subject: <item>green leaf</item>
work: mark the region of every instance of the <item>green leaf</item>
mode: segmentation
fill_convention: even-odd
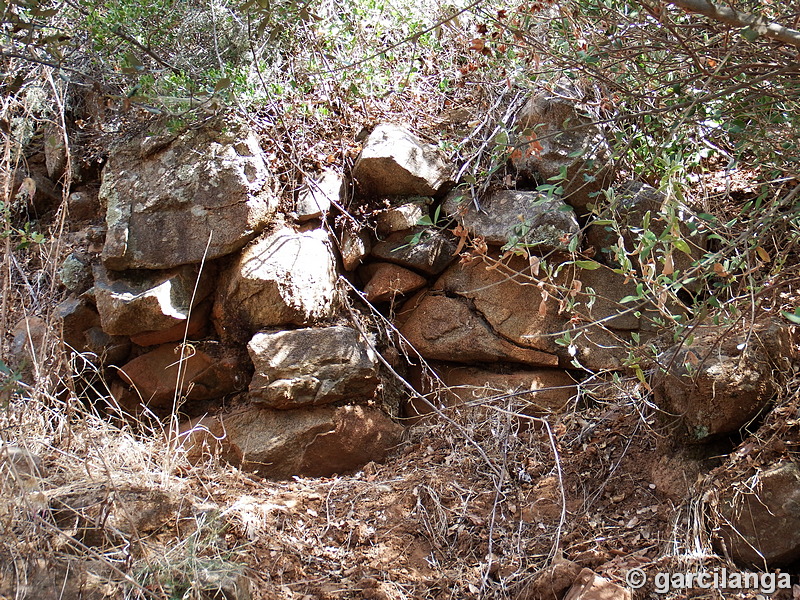
[[[570,240],[568,247],[569,252],[575,252],[577,249],[579,242],[579,237],[578,235],[574,235]]]
[[[632,295],[628,295],[619,300],[620,305],[621,304],[625,304],[631,302],[636,301],[640,299],[640,297]]]
[[[691,250],[687,242],[681,238],[677,238],[674,242],[674,245],[676,249],[690,256],[691,256]]]
[[[754,28],[748,27],[742,30],[742,35],[746,40],[750,41],[754,41],[759,38],[759,34]]]
[[[785,318],[791,322],[796,324],[800,324],[800,307],[795,309],[794,313],[790,313],[786,311],[781,311],[781,313]]]
[[[595,261],[589,260],[577,260],[573,263],[580,268],[587,270],[595,270],[600,268],[601,264]]]

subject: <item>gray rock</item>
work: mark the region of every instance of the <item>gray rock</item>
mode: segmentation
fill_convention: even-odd
[[[298,194],[295,210],[298,220],[302,222],[319,217],[330,211],[331,206],[340,202],[341,190],[343,183],[342,177],[335,171],[326,168],[318,179],[312,179],[304,185]]]
[[[396,125],[383,123],[377,126],[365,141],[364,147],[353,169],[353,176],[365,193],[375,195],[410,195],[433,196],[451,180],[452,169],[438,150],[433,146],[425,144],[407,129]]]
[[[598,194],[612,179],[608,158],[610,154],[608,145],[599,129],[591,124],[593,120],[581,112],[582,92],[574,82],[562,78],[551,90],[543,89],[530,98],[518,115],[516,125],[519,135],[519,150],[512,154],[512,162],[519,171],[546,179],[559,175],[566,168],[566,179],[556,183],[563,187],[563,199],[581,214],[589,212],[588,206],[603,199]]]
[[[345,400],[366,400],[374,395],[378,384],[376,356],[356,330],[349,327],[337,326],[317,329],[302,329],[286,331],[257,333],[248,344],[248,351],[255,367],[255,373],[250,385],[250,398],[271,408],[286,409],[309,405],[320,405]]]
[[[634,181],[629,181],[614,189],[614,202],[600,213],[600,218],[613,219],[618,226],[619,232],[609,225],[590,224],[587,228],[586,243],[599,251],[598,259],[615,268],[620,265],[616,255],[612,248],[618,245],[621,234],[623,246],[635,267],[641,272],[641,264],[635,251],[640,242],[634,232],[643,228],[646,213],[651,212],[647,229],[660,239],[670,224],[658,213],[665,208],[666,196],[649,185]],[[676,248],[670,248],[674,271],[685,275],[694,262],[702,258],[708,238],[696,228],[694,232],[687,224],[692,218],[686,207],[679,204],[675,207],[678,229],[689,250],[689,254]],[[653,253],[660,264],[659,272],[663,272],[664,264],[664,256],[661,252]],[[700,282],[697,280],[684,286],[693,291],[699,287]]]
[[[417,228],[409,232],[400,232],[392,234],[383,241],[375,245],[372,250],[372,255],[377,258],[432,275],[440,274],[455,258],[456,245],[451,234],[445,230]]]
[[[254,133],[235,125],[217,125],[188,130],[180,134],[143,135],[112,151],[103,172],[100,199],[105,208],[108,229],[102,257],[108,269],[118,270],[140,268],[163,269],[214,258],[234,252],[242,247],[269,223],[279,202],[271,189],[271,177]]]
[[[104,332],[113,335],[133,335],[146,331],[155,331],[167,329],[188,320],[193,307],[202,301],[211,292],[211,275],[208,267],[200,274],[198,265],[187,265],[163,271],[133,270],[120,273],[109,271],[100,263],[94,266],[96,304]]]
[[[425,212],[425,204],[424,200],[420,200],[381,210],[373,212],[378,235],[385,235],[396,232],[411,229],[417,225]]]
[[[337,276],[335,260],[328,234],[321,229],[299,233],[286,227],[251,243],[222,278],[213,314],[215,323],[223,337],[248,338],[258,329],[290,324],[301,326],[312,324],[331,317],[338,308],[336,288]]]
[[[364,258],[370,251],[372,246],[368,231],[364,230],[355,231],[354,226],[346,223],[343,228],[340,238],[339,248],[342,258],[343,266],[346,271],[352,271],[361,263]]]
[[[91,264],[87,256],[77,252],[71,252],[64,261],[59,269],[58,276],[63,285],[71,292],[78,294],[82,293],[91,287],[93,279]]]
[[[456,190],[448,195],[443,204],[445,213],[454,217],[472,236],[482,236],[488,244],[525,247],[540,251],[557,250],[566,250],[570,239],[576,235],[580,235],[580,228],[574,213],[570,207],[560,200],[535,191],[498,190],[482,200],[480,213],[476,208],[475,204],[460,191]]]

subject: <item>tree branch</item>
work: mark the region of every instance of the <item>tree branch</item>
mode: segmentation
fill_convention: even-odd
[[[718,6],[707,0],[666,0],[669,2],[687,11],[701,14],[715,20],[737,27],[750,27],[761,35],[800,48],[800,31],[788,28],[776,23],[768,21],[763,17],[743,12],[724,6]]]

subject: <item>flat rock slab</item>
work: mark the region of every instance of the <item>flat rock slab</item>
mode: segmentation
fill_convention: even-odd
[[[227,255],[241,248],[270,222],[279,201],[271,188],[272,178],[254,133],[243,127],[218,122],[213,125],[177,133],[144,134],[129,141],[111,152],[103,171],[100,199],[106,209],[107,235],[101,258],[109,269],[118,270],[142,268],[163,269]]]
[[[288,228],[283,228],[257,240],[246,247],[239,257],[221,279],[213,316],[221,336],[248,339],[259,329],[290,324],[301,326],[309,325],[331,317],[337,309],[336,294],[337,271],[336,264],[328,234],[322,228],[300,233]]]
[[[422,356],[429,359],[455,361],[468,363],[483,362],[510,361],[535,366],[558,366],[558,357],[552,354],[514,344],[497,336],[486,321],[478,314],[472,310],[466,300],[439,295],[427,295],[420,300],[413,312],[399,330]]]
[[[406,128],[391,124],[384,123],[377,126],[365,141],[364,147],[353,169],[353,176],[365,193],[373,195],[406,195],[434,196],[450,179],[453,170],[436,147],[424,143]]]
[[[445,213],[452,216],[473,236],[483,237],[488,244],[499,245],[520,246],[540,251],[559,250],[566,251],[570,240],[581,232],[573,210],[562,201],[534,191],[501,190],[493,192],[481,201],[481,211],[477,210],[474,203],[459,190],[449,193],[442,206]]]
[[[204,456],[217,454],[232,463],[264,477],[286,479],[295,476],[323,477],[353,471],[371,461],[381,461],[399,443],[403,428],[378,409],[364,406],[319,407],[289,411],[274,410],[251,405],[232,413],[189,422],[180,429],[189,460],[202,460]]]
[[[336,326],[316,329],[310,328],[286,331],[257,333],[248,344],[248,349],[255,368],[255,373],[250,385],[250,399],[271,408],[284,409],[326,404],[344,400],[368,400],[373,396],[378,386],[377,357],[355,329],[348,327]]]
[[[417,228],[408,232],[398,232],[390,235],[383,241],[376,244],[372,249],[372,255],[381,260],[398,264],[404,267],[416,270],[429,275],[436,275],[442,272],[455,258],[456,244],[450,232],[434,229]]]
[[[93,268],[96,304],[103,330],[112,335],[134,335],[144,332],[160,331],[186,324],[194,307],[210,294],[212,287],[211,274],[207,266],[202,273],[197,265],[187,265],[163,271],[139,270],[116,272],[107,270],[103,264],[96,264]]]

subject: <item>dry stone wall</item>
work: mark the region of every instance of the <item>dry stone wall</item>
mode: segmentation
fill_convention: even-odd
[[[636,277],[666,264],[631,262],[625,273],[616,245],[634,250],[634,232],[646,225],[657,237],[674,233],[657,216],[668,199],[640,181],[617,183],[602,132],[588,121],[576,87],[562,84],[534,95],[521,113],[516,127],[520,151],[510,157],[523,182],[566,174],[559,193],[520,189],[495,190],[478,199],[451,180],[458,167],[406,127],[386,123],[374,128],[349,178],[330,170],[306,181],[292,205],[279,210],[271,176],[254,133],[242,125],[213,122],[183,131],[141,134],[111,150],[98,197],[79,190],[69,198],[78,215],[90,215],[92,205],[105,208],[105,226],[86,219],[72,241],[80,248],[63,265],[60,276],[70,296],[59,308],[65,347],[109,378],[116,408],[130,414],[182,415],[180,435],[189,458],[200,461],[214,455],[266,477],[323,476],[355,469],[372,460],[381,460],[401,442],[404,425],[429,417],[433,405],[455,411],[509,400],[522,415],[541,416],[574,408],[587,373],[626,372],[635,345],[664,339],[659,310],[669,301],[672,314],[689,313],[676,298],[647,298],[637,289]],[[782,325],[740,322],[719,342],[718,329],[704,324],[673,346],[664,343],[652,383],[655,401],[668,415],[681,443],[702,443],[733,432],[766,410],[776,390],[776,371],[790,368],[795,343]],[[689,246],[669,259],[670,270],[689,273],[706,246],[703,231],[681,218],[675,231]],[[390,380],[379,353],[418,390],[396,407],[389,400]],[[364,211],[356,217],[345,213],[344,190],[351,190]],[[592,209],[613,199],[615,230]],[[369,311],[381,312],[396,330],[375,326]],[[779,560],[795,556],[795,545],[774,551]],[[340,282],[342,277],[364,293],[359,298]],[[20,329],[20,354],[24,354],[27,328]]]

